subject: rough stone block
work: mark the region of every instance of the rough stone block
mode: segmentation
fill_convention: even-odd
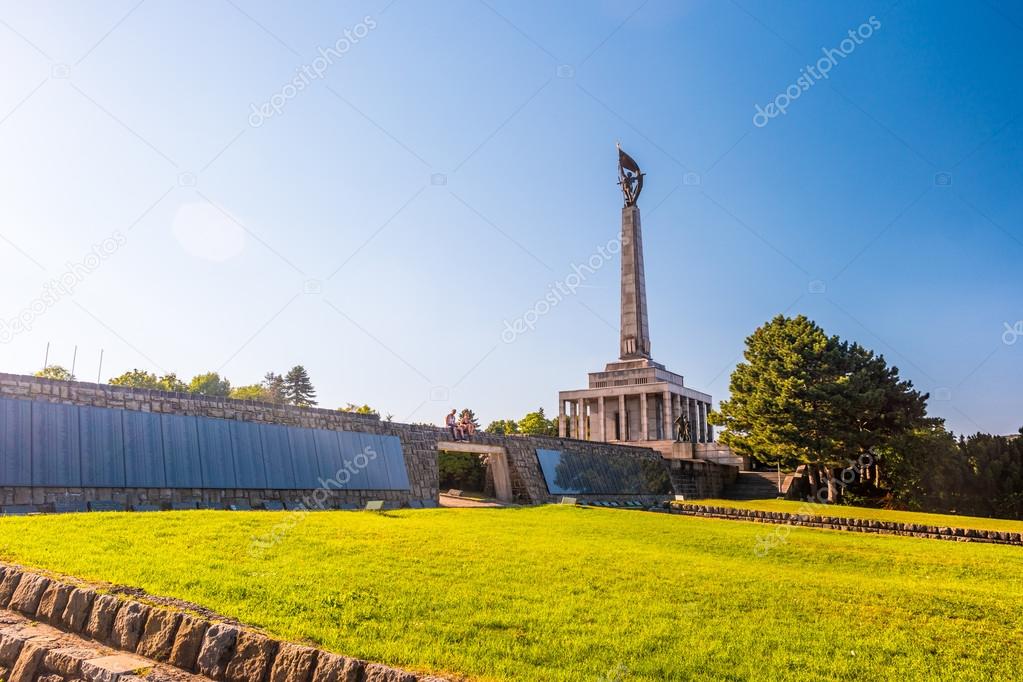
[[[76,647],[64,647],[49,650],[45,654],[42,665],[45,672],[54,673],[68,677],[78,676],[83,661],[98,657],[100,653],[95,650]]]
[[[145,670],[153,665],[150,661],[133,655],[119,654],[83,661],[81,667],[81,676],[87,682],[113,682],[126,681],[134,677],[133,672]]]
[[[137,651],[141,655],[159,661],[167,661],[170,657],[178,627],[181,620],[181,614],[161,609],[151,609],[150,615],[143,632]]]
[[[32,616],[36,615],[41,597],[52,581],[47,578],[37,574],[24,574],[11,598],[9,608]]]
[[[225,672],[225,679],[229,682],[238,682],[261,681],[266,677],[278,648],[278,643],[260,634],[242,631],[238,635],[234,654]]]
[[[318,662],[311,682],[361,682],[365,667],[362,661],[332,654],[321,653],[317,655]]]
[[[71,632],[80,633],[88,623],[90,610],[96,594],[91,590],[80,588],[74,588],[69,595],[68,601],[61,618],[62,625]]]
[[[64,682],[64,677],[58,674],[51,674],[49,675],[45,675],[38,678],[36,682]]]
[[[0,636],[0,664],[10,667],[14,664],[20,654],[24,644],[24,640],[5,633],[5,635]]]
[[[35,677],[46,652],[45,647],[28,641],[23,648],[16,662],[11,671],[10,676],[7,682],[31,682]]]
[[[210,625],[206,622],[191,616],[183,615],[174,640],[169,661],[173,666],[194,672],[198,655],[202,645],[206,631]]]
[[[317,653],[314,649],[286,643],[282,643],[280,647],[269,676],[269,682],[309,682],[316,662]]]
[[[74,588],[70,585],[52,581],[40,599],[36,617],[40,620],[54,624],[60,624],[65,609],[71,593]]]
[[[90,637],[96,640],[105,642],[109,637],[120,603],[116,598],[109,595],[97,595],[94,600],[90,615],[84,632]]]
[[[134,652],[137,648],[150,612],[150,608],[138,602],[129,601],[124,603],[118,611],[112,627],[110,642],[112,646],[123,651]]]
[[[416,676],[411,674],[378,664],[369,664],[365,666],[365,675],[362,682],[416,682]]]
[[[0,607],[4,608],[8,607],[10,600],[20,581],[22,574],[20,571],[11,567],[4,567],[0,569]]]
[[[214,624],[207,629],[197,659],[196,666],[198,673],[217,680],[223,680],[228,664],[233,656],[238,634],[238,629],[224,624]]]

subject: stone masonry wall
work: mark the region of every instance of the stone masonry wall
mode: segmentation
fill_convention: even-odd
[[[279,424],[309,428],[351,431],[396,436],[400,439],[411,484],[411,491],[279,490],[225,489],[0,487],[0,505],[23,504],[45,505],[58,501],[86,501],[111,500],[130,505],[188,502],[256,504],[268,500],[299,504],[326,497],[323,506],[330,507],[353,503],[361,506],[370,499],[406,503],[412,500],[438,500],[437,442],[451,439],[445,428],[382,421],[377,417],[319,408],[301,408],[267,403],[81,382],[66,382],[21,375],[0,373],[0,397],[138,411]],[[548,491],[534,451],[541,448],[661,460],[659,453],[649,448],[540,436],[500,436],[482,433],[474,437],[474,442],[505,447],[508,454],[513,493],[517,502],[534,504],[557,501]],[[690,477],[707,496],[718,495],[721,470],[709,465]]]
[[[338,682],[345,680],[368,682],[442,682],[438,679],[274,639],[251,629],[184,611],[184,605],[159,606],[116,594],[106,594],[89,585],[49,577],[8,565],[0,565],[0,679],[20,682],[162,682],[214,680],[220,682]]]
[[[445,434],[443,429],[382,421],[375,416],[361,415],[320,408],[302,408],[252,401],[79,382],[66,382],[27,376],[0,373],[0,397],[158,413],[271,423],[308,428],[353,431],[400,437],[411,486],[411,491],[328,490],[324,506],[333,507],[347,503],[362,504],[369,500],[382,500],[403,503],[413,500],[436,500],[439,492],[436,441]],[[324,491],[294,490],[133,488],[111,488],[0,487],[0,504],[44,504],[64,500],[85,501],[110,500],[133,505],[188,501],[215,503],[240,502],[256,503],[267,500],[302,503],[323,495]]]

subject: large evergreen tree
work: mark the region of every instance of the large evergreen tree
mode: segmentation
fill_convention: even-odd
[[[300,365],[296,365],[285,375],[283,391],[286,402],[301,407],[313,406],[317,404],[316,393],[309,376],[304,367]]]
[[[819,485],[817,464],[845,464],[899,436],[922,426],[928,397],[913,389],[911,382],[900,380],[897,367],[889,367],[884,359],[861,346],[827,336],[819,326],[802,315],[791,319],[780,315],[756,330],[748,339],[744,359],[732,373],[729,399],[721,403],[719,411],[711,415],[711,422],[725,428],[719,439],[737,452],[787,467],[805,463],[816,465],[809,468],[812,486]],[[835,500],[838,492],[827,465],[819,470],[828,479],[829,499]]]

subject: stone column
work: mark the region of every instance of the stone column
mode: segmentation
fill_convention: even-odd
[[[578,426],[577,410],[578,404],[576,401],[570,401],[570,407],[568,437],[578,438],[577,430]]]
[[[597,436],[601,442],[607,442],[606,433],[605,400],[603,396],[599,396],[597,400],[598,402],[598,416],[599,424],[597,434]]]
[[[622,209],[621,282],[621,308],[620,359],[650,358],[650,341],[648,321],[640,212],[638,206],[627,206]]]
[[[567,437],[567,427],[566,418],[565,401],[560,399],[559,400],[559,404],[558,427],[559,437],[563,438]]]
[[[688,408],[688,414],[690,422],[690,439],[693,443],[698,442],[699,430],[696,401],[691,398],[687,398]]]
[[[692,399],[693,418],[692,425],[693,439],[695,444],[701,442],[700,406],[698,399]]]
[[[640,440],[648,440],[648,415],[647,394],[643,393],[640,396]]]
[[[587,440],[586,431],[586,410],[585,399],[579,399],[578,402],[578,434],[577,438],[583,440]]]
[[[619,407],[618,414],[618,424],[620,440],[623,441],[628,441],[626,409],[626,404],[625,395],[622,394],[618,396]]]
[[[678,418],[682,413],[682,397],[676,394],[672,394],[672,439],[677,439],[678,434],[674,428],[674,420]]]
[[[699,403],[700,415],[700,442],[706,442],[706,403],[702,402]]]
[[[672,440],[673,436],[672,413],[672,393],[668,390],[663,391],[662,406],[662,418],[663,422],[662,435],[662,439]]]

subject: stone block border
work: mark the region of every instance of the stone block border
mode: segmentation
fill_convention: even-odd
[[[12,565],[0,564],[0,609],[46,625],[35,626],[78,637],[95,648],[74,650],[59,636],[19,636],[0,627],[0,678],[12,682],[64,682],[138,680],[147,678],[167,680],[167,675],[139,672],[140,662],[154,661],[182,672],[172,679],[195,679],[199,676],[221,682],[444,682],[441,678],[416,674],[292,643],[277,640],[234,623],[223,622],[178,609],[166,608],[120,595],[106,594],[90,585],[64,581]],[[124,661],[134,661],[135,668],[110,672]]]
[[[672,513],[700,517],[819,528],[943,540],[1023,546],[1023,533],[938,526],[832,516],[823,516],[682,503],[673,502],[668,509]]]

